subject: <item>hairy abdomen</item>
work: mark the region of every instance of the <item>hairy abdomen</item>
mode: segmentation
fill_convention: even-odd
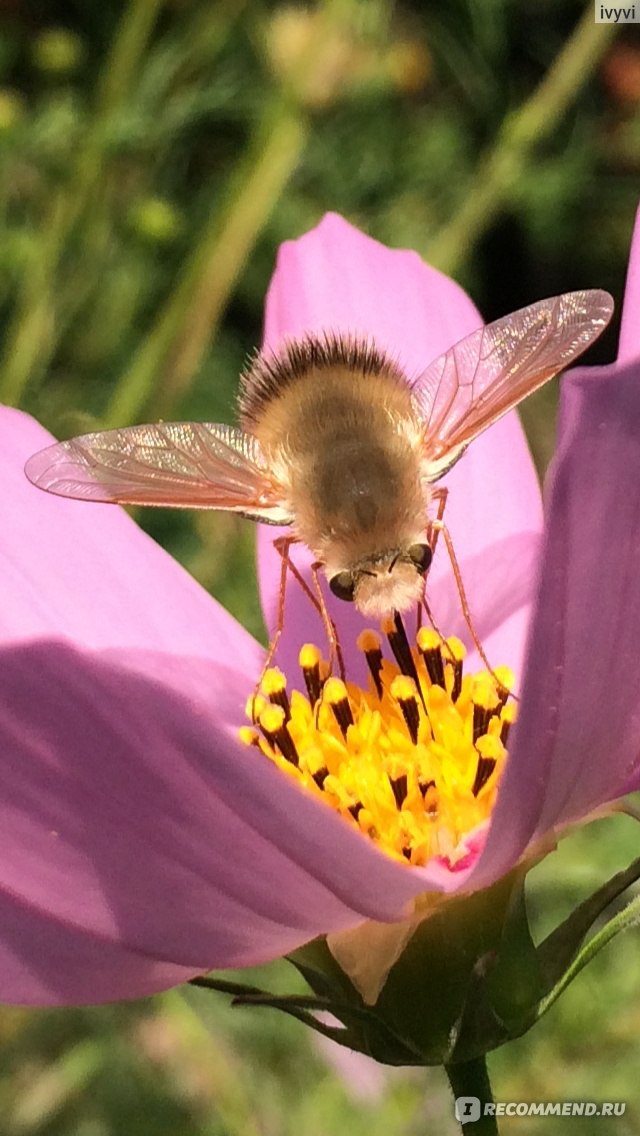
[[[414,540],[424,521],[424,501],[420,483],[419,454],[420,424],[416,419],[407,385],[388,375],[360,375],[341,369],[306,374],[271,400],[254,430],[266,450],[276,457],[279,474],[284,474],[297,534],[320,558],[352,563]]]

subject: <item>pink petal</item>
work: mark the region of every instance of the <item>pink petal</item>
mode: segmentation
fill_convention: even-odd
[[[640,310],[640,208],[636,217],[629,258],[619,341],[618,362],[623,364],[637,359],[640,355],[640,321],[638,317]]]
[[[423,876],[387,859],[327,807],[305,795],[255,750],[242,746],[232,737],[246,691],[246,676],[207,661],[182,659],[180,665],[194,690],[211,689],[211,704],[198,709],[161,682],[162,663],[150,656],[144,662],[153,679],[132,671],[112,652],[109,661],[57,642],[35,640],[24,646],[5,646],[0,653],[3,682],[0,704],[0,768],[4,787],[0,807],[3,853],[0,863],[0,904],[7,932],[0,970],[0,999],[23,1002],[93,1001],[138,996],[208,968],[251,965],[275,957],[321,933],[350,926],[364,918],[399,919],[411,897],[426,886]]]
[[[282,246],[267,298],[264,345],[275,350],[286,340],[310,333],[339,332],[366,335],[400,361],[410,376],[483,322],[473,304],[456,283],[422,262],[414,252],[387,249],[334,214],[328,214],[312,232]],[[446,479],[450,492],[446,517],[464,574],[464,583],[479,633],[496,661],[520,667],[542,517],[538,483],[517,415],[511,414],[479,439]],[[306,599],[292,582],[287,595],[288,615],[278,661],[292,674],[300,644],[311,636],[323,643],[322,630]],[[439,551],[429,578],[429,592],[435,616],[448,631],[469,638],[444,547]],[[271,545],[277,530],[262,526],[259,536],[260,576],[264,608],[269,627],[274,628],[280,577],[280,562]],[[353,611],[329,595],[328,604],[345,644],[353,642],[363,623]],[[310,558],[303,549],[295,549],[294,561],[308,569]],[[362,674],[360,659],[349,658],[351,672]]]
[[[122,944],[100,939],[74,925],[53,922],[51,916],[25,904],[18,897],[2,893],[0,897],[0,922],[3,930],[0,939],[0,995],[5,1002],[17,1005],[74,1005],[93,1004],[129,997],[143,997],[185,982],[194,976],[194,969],[158,962],[127,950]]]
[[[548,515],[537,606],[534,613],[519,721],[485,852],[472,883],[501,874],[521,855],[530,840],[584,815],[640,785],[640,588],[637,577],[640,560],[640,364],[575,370],[563,381],[560,441],[549,484]]]
[[[0,608],[0,637],[4,642],[57,635],[92,648],[128,648],[131,667],[139,649],[154,649],[215,660],[228,658],[231,651],[238,666],[259,674],[262,651],[249,635],[166,553],[118,507],[63,500],[35,489],[22,473],[26,457],[51,442],[50,435],[32,419],[18,411],[0,407],[0,475],[3,498],[3,528],[0,546],[0,565],[5,601]]]

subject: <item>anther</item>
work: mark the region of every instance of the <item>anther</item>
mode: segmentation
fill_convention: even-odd
[[[474,682],[472,691],[473,711],[473,741],[474,745],[486,732],[491,718],[500,708],[500,701],[493,681],[487,673],[477,677]]]
[[[433,779],[429,779],[431,780],[425,781],[421,780],[418,782],[420,791],[424,799],[425,798],[429,790],[436,788],[436,783]]]
[[[240,728],[239,733],[240,740],[246,745],[259,747],[260,743],[260,739],[256,730],[249,726],[244,726]]]
[[[418,702],[416,696],[416,689],[414,681],[405,675],[398,675],[391,683],[390,692],[400,707],[412,742],[415,746],[418,740],[420,717]]]
[[[384,633],[387,637],[400,671],[414,680],[423,705],[426,709],[418,675],[402,619],[400,615],[396,610],[392,619],[385,619],[382,624]]]
[[[445,675],[440,636],[432,628],[422,627],[418,632],[416,640],[418,649],[423,658],[428,675],[433,685],[437,685],[445,689]]]
[[[449,637],[445,642],[447,656],[453,672],[453,683],[450,695],[452,702],[456,702],[460,695],[462,687],[463,669],[464,660],[466,656],[466,648],[460,639],[456,637]]]
[[[331,677],[325,682],[323,699],[330,705],[342,734],[345,740],[349,726],[354,724],[353,714],[350,705],[346,686],[342,680],[336,677]]]
[[[267,741],[273,748],[277,748],[285,759],[295,766],[299,766],[299,757],[295,745],[287,727],[285,712],[281,706],[270,704],[265,707],[260,714],[259,725]]]
[[[290,705],[286,687],[286,679],[282,672],[277,668],[270,668],[264,675],[261,686],[262,693],[267,697],[270,703],[281,707],[284,711],[286,720],[289,721],[291,714]]]
[[[488,781],[493,773],[499,757],[503,754],[502,743],[494,736],[490,735],[480,738],[477,747],[479,754],[472,790],[473,797],[477,797],[481,790]]]
[[[500,733],[500,740],[503,746],[507,749],[507,745],[511,727],[517,716],[517,704],[513,702],[507,702],[502,709],[500,717],[501,724]]]
[[[381,678],[382,663],[383,657],[379,638],[374,631],[366,629],[358,635],[357,643],[358,649],[364,653],[379,698],[381,699],[383,695],[383,688]]]
[[[432,821],[437,816],[439,807],[438,794],[435,782],[430,782],[426,791],[423,795],[425,812]]]
[[[313,708],[320,698],[322,690],[321,665],[321,657],[320,652],[314,644],[306,644],[301,647],[298,660],[302,671],[310,703]]]
[[[408,786],[408,777],[405,773],[395,778],[389,777],[390,786],[393,792],[397,807],[400,809],[407,796]]]
[[[305,750],[304,757],[304,765],[319,789],[322,790],[326,779],[328,775],[328,770],[322,749],[318,746],[310,746]]]
[[[509,698],[515,683],[515,676],[513,671],[507,665],[499,665],[492,671],[497,684],[497,693],[500,706],[504,706]]]
[[[485,758],[480,756],[478,759],[474,781],[472,788],[473,797],[477,797],[480,791],[487,782],[494,770],[496,763],[494,759],[490,758]]]
[[[484,707],[474,703],[473,710],[473,741],[475,745],[479,738],[486,734],[489,723],[492,716],[492,711]]]

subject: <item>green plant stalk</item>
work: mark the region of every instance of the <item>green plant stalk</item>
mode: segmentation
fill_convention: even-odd
[[[117,107],[121,106],[138,74],[140,59],[155,25],[160,10],[163,6],[165,0],[131,0],[119,26],[106,59],[98,89],[97,109],[101,118],[108,117]]]
[[[221,207],[217,202],[198,236],[176,287],[153,327],[119,380],[103,417],[106,426],[135,421],[155,391],[159,392],[153,414],[165,414],[191,379],[212,336],[231,292],[258,236],[298,162],[307,137],[305,119],[281,96],[267,110],[240,162],[232,174],[223,195]]]
[[[493,1103],[493,1098],[491,1086],[484,1057],[479,1057],[471,1061],[447,1065],[445,1069],[455,1101],[458,1097],[476,1097],[480,1101],[481,1115],[478,1120],[467,1123],[460,1121],[460,1128],[463,1133],[476,1136],[497,1136],[498,1128],[495,1116],[485,1115],[483,1105],[487,1103]]]
[[[252,1112],[245,1088],[238,1078],[238,1072],[231,1057],[225,1052],[224,1039],[211,1032],[187,998],[178,990],[171,990],[158,997],[163,1016],[174,1030],[179,1046],[179,1059],[188,1068],[194,1057],[202,1067],[206,1063],[211,1101],[211,1117],[202,1116],[203,1106],[198,1103],[198,1132],[203,1136],[218,1136],[221,1130],[228,1136],[260,1136],[259,1129]]]
[[[285,81],[281,90],[272,98],[222,196],[222,205],[215,205],[195,243],[175,289],[131,363],[119,379],[102,419],[106,426],[126,424],[143,416],[154,417],[168,415],[192,380],[216,330],[230,294],[265,223],[294,170],[306,143],[309,128],[304,110],[307,72],[313,68],[323,43],[329,41],[332,27],[346,28],[361,15],[359,0],[324,0],[318,7],[318,31],[307,51],[303,52],[292,75]]]
[[[453,273],[502,207],[518,179],[525,175],[533,152],[537,144],[549,135],[596,67],[616,32],[616,24],[595,24],[592,5],[588,3],[583,16],[533,95],[519,108],[506,118],[491,150],[480,160],[463,203],[455,217],[437,233],[428,246],[429,262],[446,273]]]
[[[52,1060],[39,1072],[36,1067],[30,1079],[29,1092],[17,1095],[11,1114],[10,1128],[15,1132],[27,1133],[45,1129],[63,1117],[70,1104],[79,1096],[91,1092],[94,1081],[98,1079],[105,1066],[105,1052],[103,1044],[94,1038],[79,1041],[65,1049],[57,1059]]]
[[[55,338],[55,311],[51,298],[51,286],[65,229],[64,204],[58,197],[50,208],[47,226],[43,232],[37,256],[33,256],[24,271],[16,304],[7,333],[6,346],[0,365],[0,402],[7,405],[19,405],[26,384],[37,368],[43,367],[51,355]]]
[[[98,84],[95,111],[68,180],[54,197],[47,215],[43,218],[41,255],[33,260],[26,270],[6,339],[6,347],[0,366],[0,401],[10,405],[19,405],[26,386],[33,374],[44,369],[52,355],[57,341],[55,289],[56,273],[71,231],[91,200],[102,173],[108,142],[107,124],[115,109],[127,100],[163,0],[131,0],[125,11],[104,64]]]

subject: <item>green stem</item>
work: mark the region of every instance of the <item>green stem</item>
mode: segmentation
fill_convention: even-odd
[[[211,1103],[211,1117],[197,1115],[197,1131],[203,1136],[217,1136],[222,1129],[228,1136],[260,1136],[260,1131],[252,1111],[251,1102],[238,1076],[234,1063],[227,1054],[225,1040],[202,1020],[196,1008],[176,989],[159,996],[162,1017],[177,1041],[177,1061],[183,1070],[205,1070]]]
[[[464,1111],[462,1117],[457,1117],[462,1132],[475,1136],[497,1136],[498,1128],[495,1115],[485,1115],[484,1104],[493,1104],[493,1096],[484,1056],[470,1061],[446,1065],[445,1069],[456,1102],[459,1098],[474,1098],[479,1102],[480,1114],[478,1118],[470,1107],[468,1122],[464,1118]]]
[[[533,95],[518,109],[506,118],[492,148],[479,162],[462,206],[429,244],[428,257],[431,263],[447,273],[454,271],[502,207],[516,183],[526,176],[533,150],[540,141],[549,135],[572,101],[591,75],[616,32],[616,24],[595,24],[592,6],[589,2],[582,18]]]
[[[41,226],[42,240],[40,257],[34,257],[26,271],[6,339],[6,349],[0,367],[0,401],[12,405],[19,405],[26,386],[33,374],[44,370],[55,349],[57,341],[57,310],[55,281],[58,267],[71,231],[93,197],[100,180],[108,147],[108,123],[115,110],[128,99],[139,70],[140,60],[164,0],[131,0],[125,11],[104,64],[98,84],[95,111],[68,180],[55,196]]]
[[[98,92],[98,117],[107,117],[124,102],[131,87],[138,77],[141,56],[146,47],[164,0],[131,0],[116,33],[102,71]]]
[[[217,202],[198,235],[175,288],[152,328],[119,380],[103,417],[105,426],[135,421],[157,388],[159,394],[152,415],[164,416],[182,393],[194,374],[213,336],[230,294],[261,230],[298,162],[306,137],[305,121],[285,100],[279,99],[265,113],[246,152],[233,172],[222,197],[222,208]]]
[[[332,29],[347,29],[361,14],[358,0],[325,0],[318,6],[316,35],[266,108],[236,169],[197,237],[176,286],[125,372],[121,375],[102,419],[106,427],[134,421],[144,415],[151,418],[168,416],[191,383],[212,341],[232,290],[268,218],[300,160],[308,135],[307,117],[302,108],[308,103],[308,78],[322,62],[323,47],[332,43]]]

